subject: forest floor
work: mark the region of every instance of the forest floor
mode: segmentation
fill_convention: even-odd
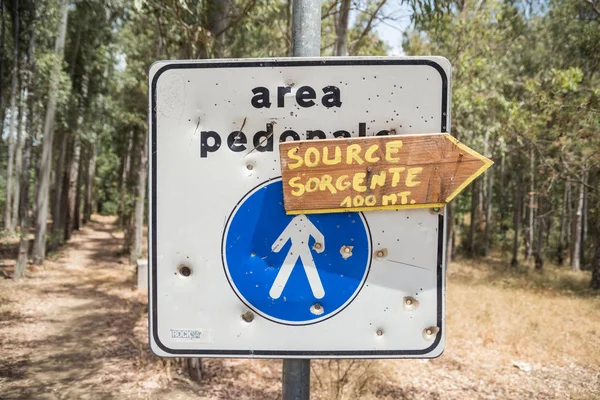
[[[159,359],[148,352],[146,294],[135,290],[135,269],[122,253],[122,237],[110,217],[94,216],[94,221],[75,234],[69,243],[56,253],[41,267],[28,267],[26,278],[18,282],[12,280],[11,241],[0,247],[0,399],[161,399],[276,399],[280,397],[281,360],[203,359],[204,375],[200,383],[191,382],[182,372],[177,360]],[[427,360],[344,361],[313,361],[312,391],[315,399],[600,399],[600,296],[586,289],[590,274],[549,267],[541,274],[526,269],[508,272],[502,260],[456,262],[449,268],[447,295],[447,341],[445,353],[439,359]]]

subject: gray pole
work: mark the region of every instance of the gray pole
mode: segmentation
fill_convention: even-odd
[[[292,23],[292,57],[316,57],[320,56],[321,20],[321,0],[293,0]],[[283,366],[282,389],[282,400],[308,400],[310,397],[310,359],[283,359]]]
[[[283,366],[282,393],[282,400],[308,400],[310,397],[310,359],[283,359]]]
[[[320,56],[321,20],[321,0],[293,0],[292,23],[292,57],[316,57]]]

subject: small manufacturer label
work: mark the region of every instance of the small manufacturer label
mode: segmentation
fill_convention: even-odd
[[[211,330],[201,329],[170,329],[170,337],[172,342],[176,342],[203,343],[209,343],[213,341],[213,336]]]

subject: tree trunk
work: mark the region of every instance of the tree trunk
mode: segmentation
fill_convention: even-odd
[[[5,44],[5,9],[4,0],[0,0],[0,16],[1,20],[0,37],[0,77],[4,77],[4,66]],[[4,89],[3,80],[4,79],[0,78],[0,121],[4,121]],[[0,122],[0,141],[3,135],[3,130],[4,124]]]
[[[32,147],[31,164],[34,171],[34,177],[33,181],[36,183],[33,187],[33,200],[31,203],[32,212],[30,223],[35,222],[38,214],[37,209],[37,201],[40,185],[36,182],[40,182],[41,176],[40,168],[41,160],[41,150],[37,144],[41,142],[42,120],[38,111],[41,107],[36,102],[30,109],[31,114],[28,116],[33,119],[29,124],[33,138],[34,146]]]
[[[452,219],[453,228],[451,238],[451,256],[454,260],[455,254],[456,256],[457,240],[457,236],[458,234],[456,228],[455,228],[457,224],[457,219],[455,215],[454,216],[455,212],[453,209],[453,221]]]
[[[10,117],[8,137],[8,150],[7,171],[6,180],[4,220],[4,226],[7,231],[11,233],[15,230],[12,224],[12,208],[11,199],[13,188],[13,175],[15,148],[15,139],[17,131],[17,87],[19,71],[19,0],[15,0],[14,7],[13,36],[14,40],[13,61],[11,76],[10,109]]]
[[[19,208],[20,194],[20,180],[22,167],[23,157],[24,134],[25,122],[23,114],[23,105],[25,98],[23,91],[21,75],[19,73],[19,86],[18,115],[16,143],[14,151],[14,183],[12,204],[12,213],[10,226],[14,228],[18,225],[19,221],[20,207]]]
[[[90,148],[90,153],[88,160],[87,173],[85,185],[85,196],[84,203],[83,224],[85,224],[91,220],[92,208],[92,201],[95,171],[96,159],[96,147],[95,143],[91,143]]]
[[[583,204],[584,202],[584,185],[579,183],[579,192],[575,214],[575,217],[573,221],[573,247],[571,261],[571,267],[573,271],[577,271],[581,270],[580,256],[581,252],[581,240]]]
[[[454,203],[451,202],[446,205],[446,216],[447,232],[446,255],[446,268],[448,268],[453,259],[454,235]]]
[[[130,172],[131,158],[133,146],[134,133],[133,131],[129,131],[126,151],[122,158],[123,162],[121,163],[123,164],[120,183],[119,182],[120,195],[118,207],[119,219],[119,225],[122,229],[125,227],[126,213],[127,215],[126,204],[126,199],[128,179]]]
[[[67,185],[67,195],[66,193],[67,202],[65,224],[65,241],[70,239],[72,232],[73,224],[75,220],[75,209],[77,208],[75,205],[76,199],[77,185],[79,181],[79,168],[81,152],[81,143],[78,132],[75,135],[73,146],[73,154],[70,161]],[[76,129],[80,126],[78,122]]]
[[[64,225],[63,224],[64,209],[63,202],[63,194],[65,174],[65,167],[68,149],[68,135],[65,131],[61,137],[60,151],[55,170],[55,181],[54,185],[55,189],[54,194],[53,213],[52,218],[53,223],[52,226],[52,231],[53,235],[57,235]]]
[[[570,260],[572,256],[572,227],[574,210],[573,203],[573,186],[569,184],[567,187],[567,201],[566,222],[565,226],[566,242],[566,248],[568,255],[568,259]]]
[[[549,249],[550,247],[550,239],[551,233],[553,226],[553,219],[551,216],[546,219],[545,220],[544,224],[545,232],[545,247]],[[545,201],[549,201],[548,197]]]
[[[471,201],[470,222],[469,245],[469,253],[470,257],[475,257],[475,252],[477,217],[477,212],[479,196],[479,184],[480,180],[476,180],[472,183],[471,190]]]
[[[61,229],[63,233],[63,241],[68,241],[71,235],[71,225],[73,218],[74,196],[74,188],[76,183],[80,150],[79,128],[81,121],[80,115],[81,99],[73,86],[71,95],[79,100],[77,105],[78,111],[75,117],[75,121],[70,124],[70,129],[64,133],[62,143],[58,169],[59,173],[56,178],[56,186],[54,210],[57,217],[53,226],[53,232],[57,233]],[[72,48],[69,74],[71,78],[71,82],[74,83],[76,79],[76,73],[77,61],[80,50],[82,35],[82,26],[85,26],[85,20],[86,16],[84,16],[84,22],[78,26],[74,42],[71,43]],[[85,74],[82,80],[82,87],[85,91]]]
[[[64,56],[64,45],[65,41],[68,16],[68,10],[69,0],[62,0],[61,9],[61,17],[57,31],[58,31],[55,46],[55,52],[58,56],[59,62],[56,62],[50,76],[50,86],[44,126],[44,133],[42,155],[40,165],[40,177],[38,193],[36,198],[37,210],[37,215],[35,227],[35,238],[33,252],[34,263],[41,264],[45,258],[46,248],[45,235],[46,237],[49,196],[50,172],[52,158],[53,136],[53,127],[55,118],[57,98],[57,90],[62,63]]]
[[[78,230],[80,221],[80,202],[81,198],[80,189],[82,178],[81,158],[82,148],[80,133],[84,122],[85,106],[87,101],[88,91],[88,74],[82,75],[81,91],[78,106],[78,111],[77,122],[75,128],[75,138],[73,162],[71,166],[69,188],[69,207],[67,211],[70,216],[70,222],[67,227],[67,236],[69,239],[73,230]]]
[[[501,224],[503,225],[502,228],[504,228],[504,223],[506,211],[505,188],[505,153],[503,149],[501,149],[500,175],[498,205],[499,211]],[[501,230],[504,232],[504,229]]]
[[[543,237],[544,229],[545,217],[543,217],[544,213],[544,209],[545,199],[540,195],[538,195],[538,202],[537,235],[536,245],[535,262],[535,269],[540,272],[543,268]]]
[[[229,18],[228,18],[230,7],[230,0],[208,0],[208,6],[207,15],[209,23],[209,28],[214,39],[213,52],[214,58],[222,58],[224,55],[223,51],[224,45],[225,35],[224,33],[229,23]]]
[[[340,7],[338,15],[336,19],[336,39],[335,56],[348,56],[347,40],[348,42],[348,20],[350,9],[350,0],[340,0]]]
[[[483,251],[483,255],[487,257],[489,253],[491,238],[492,212],[493,189],[493,185],[494,177],[493,171],[489,170],[487,172],[487,193],[486,197],[485,218],[484,244]]]
[[[29,240],[28,236],[29,222],[29,180],[31,153],[32,141],[31,135],[26,133],[25,144],[23,159],[23,167],[20,176],[21,186],[21,201],[19,206],[20,214],[20,239],[18,256],[14,274],[14,279],[19,279],[24,277],[26,268],[29,250]]]
[[[85,172],[84,163],[85,157],[82,156],[86,155],[84,151],[80,156],[79,168],[78,169],[74,200],[73,219],[72,229],[77,231],[80,229],[81,219],[81,190],[83,182]]]
[[[532,148],[530,152],[530,176],[529,199],[529,212],[528,216],[529,220],[528,229],[528,237],[527,250],[525,260],[529,261],[532,255],[533,250],[534,238],[534,220],[535,198],[535,154]]]
[[[17,279],[24,277],[28,257],[29,249],[28,228],[29,230],[29,179],[32,141],[31,134],[25,133],[25,145],[23,157],[23,164],[20,173],[21,202],[19,204],[20,236],[19,251],[17,261],[15,268],[14,278]],[[30,111],[34,107],[30,106]]]
[[[514,236],[513,243],[512,255],[511,266],[516,267],[518,263],[519,238],[521,218],[522,206],[522,199],[521,180],[519,175],[515,184],[515,193],[513,221]]]
[[[65,166],[65,170],[62,183],[63,187],[62,189],[61,210],[61,214],[60,226],[63,234],[62,239],[63,242],[67,241],[70,237],[70,232],[71,214],[70,210],[71,206],[70,197],[70,189],[71,185],[72,169],[75,157],[75,153],[76,137],[73,137],[69,142],[67,149],[67,160]]]
[[[568,209],[568,199],[569,183],[565,182],[562,205],[561,210],[560,225],[560,229],[559,240],[557,250],[557,261],[560,266],[564,265],[564,248],[566,224],[566,220]]]
[[[142,138],[138,146],[140,152],[139,157],[139,163],[137,181],[137,195],[135,200],[134,221],[133,236],[131,252],[131,261],[134,262],[142,256],[143,240],[144,213],[145,207],[146,182],[147,174],[148,148],[146,130],[141,134]]]
[[[592,269],[592,277],[590,285],[591,289],[600,290],[600,225],[598,228],[595,240],[595,255],[593,264]]]
[[[134,209],[130,205],[126,203],[123,209],[123,213],[120,218],[122,221],[122,225],[124,228],[125,235],[124,240],[124,252],[130,253],[133,243],[134,236],[133,231],[134,227],[133,218]],[[141,160],[138,160],[139,153],[135,153],[132,149],[129,154],[129,166],[127,174],[124,178],[124,191],[129,194],[136,194],[137,180],[137,167]],[[132,131],[132,143],[135,138],[135,132]],[[136,148],[134,145],[131,149]]]
[[[583,196],[582,219],[581,239],[580,250],[580,266],[586,266],[585,253],[585,247],[586,239],[588,228],[588,191],[587,187],[588,179],[588,171],[584,171],[583,178],[582,177],[583,185]]]
[[[31,213],[30,224],[37,220],[37,206],[36,202],[39,186],[36,182],[39,182],[40,173],[39,168],[39,152],[37,146],[32,146],[31,163],[31,167],[34,173],[34,177],[33,181],[36,183],[33,187],[33,191],[32,195],[33,201],[31,204]],[[37,122],[38,118],[38,114],[34,114],[29,116],[31,119],[35,115],[34,121],[37,121],[29,124],[31,130],[30,134],[35,136],[32,138],[34,142],[38,142],[35,137],[39,127],[38,128],[39,123]],[[30,110],[31,113],[35,112],[33,106]]]
[[[595,252],[594,259],[592,265],[592,275],[590,285],[591,288],[595,290],[600,290],[600,215],[596,214],[595,229],[595,234],[591,234],[595,241],[594,245],[595,247]],[[600,210],[600,193],[596,192],[595,194],[596,198],[596,210]]]
[[[286,56],[291,58],[292,54],[292,40],[291,36],[292,16],[292,1],[294,0],[287,0],[286,5]]]
[[[19,177],[20,181],[21,200],[19,204],[20,235],[20,239],[18,256],[15,268],[14,278],[17,279],[24,277],[29,253],[29,244],[28,231],[30,223],[29,211],[30,205],[30,173],[32,148],[34,124],[34,115],[35,99],[30,91],[32,87],[32,80],[35,73],[35,63],[34,59],[35,53],[35,30],[32,30],[29,43],[28,54],[28,66],[29,72],[26,85],[27,91],[27,114],[26,127],[23,131],[25,144],[23,155],[23,162]],[[33,14],[32,21],[35,21],[35,8]],[[25,125],[25,120],[21,122]]]

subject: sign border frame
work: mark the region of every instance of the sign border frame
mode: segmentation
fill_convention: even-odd
[[[389,358],[417,356],[421,358],[435,358],[440,356],[444,350],[435,355],[430,355],[438,346],[445,332],[443,324],[444,296],[443,290],[444,284],[445,213],[438,216],[437,266],[436,271],[437,295],[437,310],[436,323],[439,329],[432,344],[426,348],[417,350],[265,350],[171,349],[161,342],[158,333],[157,257],[157,135],[156,88],[158,80],[164,72],[173,69],[234,68],[255,67],[271,68],[275,67],[330,66],[399,65],[423,65],[432,67],[439,73],[442,81],[441,133],[448,133],[448,122],[450,118],[448,107],[449,98],[448,77],[442,66],[431,58],[404,58],[370,57],[352,58],[331,57],[327,58],[287,58],[243,59],[194,61],[167,64],[152,73],[153,66],[163,61],[156,62],[149,69],[149,119],[151,130],[149,137],[150,161],[148,168],[149,182],[149,224],[148,247],[150,253],[148,273],[148,291],[149,295],[148,308],[150,348],[153,352],[153,344],[172,357],[224,357],[301,358],[305,357],[328,358]]]

